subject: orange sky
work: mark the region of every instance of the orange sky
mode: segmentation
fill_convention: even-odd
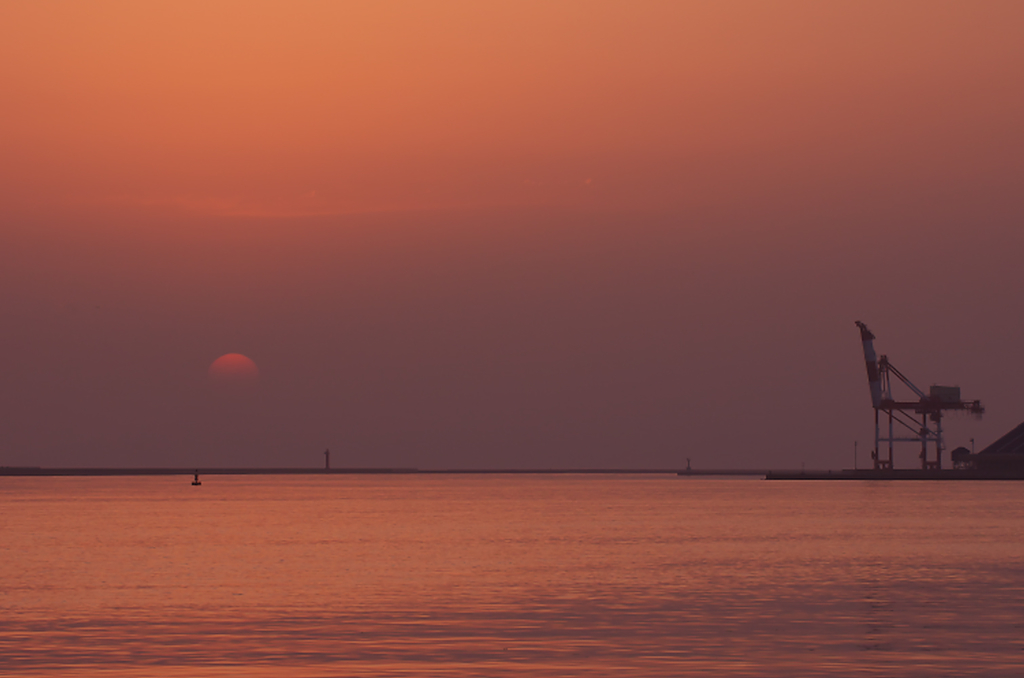
[[[871,416],[855,319],[875,330],[878,348],[921,385],[956,383],[989,408],[982,425],[950,422],[951,448],[976,435],[980,447],[1024,419],[1020,263],[1024,253],[1024,4],[1017,2],[245,2],[0,3],[0,413],[0,464],[319,465],[326,446],[340,466],[667,466],[692,456],[696,466],[842,467],[855,439],[867,450]],[[209,398],[206,368],[225,353],[244,353],[260,366],[260,396],[235,407]]]
[[[59,203],[72,210],[113,204],[179,206],[194,212],[291,215],[434,207],[549,204],[662,209],[708,199],[727,200],[734,183],[764,194],[852,181],[902,182],[909,172],[947,173],[1006,164],[1021,153],[1023,8],[1020,3],[600,2],[283,3],[246,1],[201,3],[5,3],[0,9],[0,137],[5,202],[31,207]]]

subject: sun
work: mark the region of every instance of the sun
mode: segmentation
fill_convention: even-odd
[[[244,385],[255,384],[259,378],[259,370],[255,362],[246,356],[238,353],[228,353],[217,358],[209,367],[208,374],[210,381],[217,384],[230,385]]]

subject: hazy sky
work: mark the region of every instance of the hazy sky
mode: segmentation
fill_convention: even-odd
[[[985,420],[950,419],[950,449],[976,436],[979,449],[1024,419],[1024,274],[1024,4],[1017,2],[463,2],[270,3],[246,2],[3,3],[0,16],[0,465],[319,465],[328,446],[335,466],[592,467],[739,467],[850,467],[854,439],[867,459],[873,420],[855,319],[878,334],[877,348],[920,385],[955,384],[989,408]],[[260,366],[259,387],[230,393],[211,388],[206,370],[218,355],[243,352]],[[915,466],[917,451],[897,449],[897,466]]]

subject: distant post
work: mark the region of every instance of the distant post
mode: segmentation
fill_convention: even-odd
[[[330,453],[329,448],[325,450],[324,454],[325,458],[325,470],[330,470]]]

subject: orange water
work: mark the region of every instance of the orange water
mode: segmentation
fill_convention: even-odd
[[[205,477],[198,488],[187,478],[0,478],[0,675],[122,676],[442,676],[915,675],[1021,675],[1024,671],[1024,483],[794,482],[661,476],[420,476]]]

